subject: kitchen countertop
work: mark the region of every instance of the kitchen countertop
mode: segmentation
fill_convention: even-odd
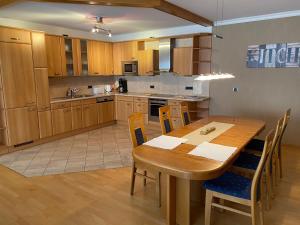
[[[138,97],[142,97],[154,99],[164,99],[169,100],[186,101],[197,102],[204,101],[209,99],[209,97],[201,96],[189,96],[179,95],[163,94],[159,94],[141,93],[137,93],[131,92],[125,93],[111,92],[111,93],[104,94],[106,93],[94,95],[86,95],[81,97],[71,98],[64,97],[52,98],[50,102],[53,103],[58,103],[62,102],[75,101],[89,99],[100,97],[113,96],[125,96]]]

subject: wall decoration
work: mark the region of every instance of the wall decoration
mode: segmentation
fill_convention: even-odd
[[[286,68],[295,67],[300,68],[300,43],[278,43],[276,44],[272,44],[254,45],[248,46],[247,61],[247,67],[250,68]]]

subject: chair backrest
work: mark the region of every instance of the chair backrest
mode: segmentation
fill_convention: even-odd
[[[291,109],[288,109],[285,114],[284,117],[283,128],[279,138],[279,145],[281,145],[282,139],[286,130],[288,123],[290,119],[291,113]]]
[[[266,168],[268,158],[270,158],[270,155],[272,151],[273,142],[274,142],[276,138],[275,133],[276,133],[273,129],[272,132],[271,130],[267,136],[266,136],[264,144],[264,148],[262,154],[259,164],[256,170],[252,181],[251,192],[251,200],[255,202],[260,200],[262,191],[263,191],[263,187],[262,174],[263,172]]]
[[[277,123],[275,135],[275,140],[272,147],[272,155],[274,155],[278,154],[279,148],[278,149],[282,136],[283,131],[284,133],[284,129],[285,117],[283,117],[279,119]]]
[[[129,129],[133,147],[137,147],[137,146],[141,145],[147,141],[147,138],[145,134],[144,117],[142,113],[132,113],[128,118]]]
[[[171,118],[170,109],[170,107],[168,106],[164,106],[159,108],[159,117],[162,133],[162,134],[166,134],[172,131],[173,130],[173,126]]]
[[[188,103],[186,102],[181,102],[180,105],[180,110],[181,118],[183,126],[185,126],[191,123],[191,120],[188,108]]]

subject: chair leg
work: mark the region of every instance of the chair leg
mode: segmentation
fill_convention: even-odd
[[[261,202],[259,202],[259,212],[260,210],[259,214],[260,220],[260,225],[264,225],[264,210],[263,203]]]
[[[206,199],[205,203],[206,201],[205,208],[205,225],[210,225],[211,219],[211,212],[213,197],[213,193],[211,192],[212,191],[206,190]]]
[[[256,207],[253,205],[256,203],[252,203],[251,209],[251,213],[252,225],[256,225]]]
[[[136,174],[136,170],[137,170],[135,166],[135,162],[133,162],[132,168],[131,181],[131,185],[130,194],[133,195],[134,193],[135,179]]]
[[[147,183],[147,179],[145,178],[143,179],[144,185],[145,187]],[[147,176],[147,171],[145,169],[144,174],[144,176]]]
[[[161,205],[161,174],[159,171],[156,176],[156,193],[158,202],[158,206],[160,209]]]
[[[267,201],[267,209],[270,210],[271,208],[271,199],[273,195],[272,193],[273,191],[272,192],[271,176],[269,172],[267,170],[266,175],[266,183],[267,195],[266,193],[267,197],[266,195]]]

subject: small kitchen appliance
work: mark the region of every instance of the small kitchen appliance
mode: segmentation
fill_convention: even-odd
[[[128,92],[127,81],[126,79],[122,78],[120,78],[119,81],[119,92],[122,93],[127,93]]]

